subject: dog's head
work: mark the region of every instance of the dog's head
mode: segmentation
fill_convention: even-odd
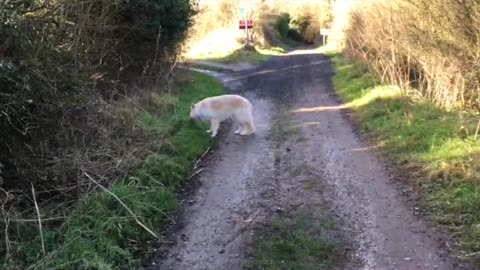
[[[194,119],[195,120],[199,120],[197,104],[193,104],[192,102],[191,107],[190,114],[190,118]]]

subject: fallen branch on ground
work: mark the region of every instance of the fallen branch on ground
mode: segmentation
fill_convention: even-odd
[[[99,187],[117,200],[132,216],[135,219],[136,223],[144,229],[155,238],[157,238],[157,236],[154,232],[141,222],[132,210],[117,196],[99,183],[95,180],[88,174],[85,171],[84,174],[88,179],[94,183]]]
[[[211,150],[211,147],[208,147],[207,149],[200,157],[196,162],[194,166],[194,170],[196,170],[199,166],[199,164],[210,150]]]
[[[191,175],[188,177],[188,180],[192,179],[192,178],[201,173],[204,169],[199,169],[201,170],[196,171]]]

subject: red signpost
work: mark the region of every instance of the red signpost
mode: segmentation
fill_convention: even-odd
[[[245,24],[247,24],[247,29],[252,29],[254,25],[253,20],[239,20],[239,29],[246,29]]]
[[[239,20],[239,27],[240,29],[244,29],[246,32],[247,46],[249,46],[250,42],[249,29],[252,29],[254,24],[252,19],[249,20],[248,18],[246,9],[242,8],[240,10],[240,14],[244,16],[244,18],[243,20]]]

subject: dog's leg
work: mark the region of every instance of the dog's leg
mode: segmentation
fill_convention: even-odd
[[[242,130],[243,128],[243,124],[241,122],[237,122],[238,126],[238,128],[235,132],[235,134],[239,134]]]
[[[211,128],[212,132],[211,137],[215,137],[217,134],[220,122],[219,121],[215,119],[211,119]]]
[[[249,121],[249,122],[244,123],[244,128],[245,126],[243,133],[240,134],[242,135],[249,135],[255,133],[255,127],[253,123],[254,122]]]
[[[241,120],[238,114],[235,114],[232,118],[234,121],[237,126],[238,124],[238,127],[236,131],[235,130],[235,134],[240,134],[244,128],[244,124]]]
[[[250,134],[252,134],[256,132],[256,128],[254,123],[252,119],[249,123]]]
[[[241,126],[242,127],[240,131],[240,135],[247,135],[248,131],[248,124],[246,123],[242,123]]]
[[[252,134],[256,132],[256,128],[253,120],[253,117],[250,116],[249,118],[249,122],[248,120],[246,124],[247,126],[249,131],[248,134]]]

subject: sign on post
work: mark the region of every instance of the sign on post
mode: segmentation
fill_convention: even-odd
[[[250,43],[250,38],[248,29],[252,29],[254,25],[253,20],[249,19],[251,20],[248,19],[247,12],[245,8],[241,8],[240,11],[240,13],[243,18],[244,19],[239,20],[239,29],[243,29],[246,30],[247,44],[248,46]]]
[[[254,25],[253,20],[239,20],[239,29],[252,29]]]

